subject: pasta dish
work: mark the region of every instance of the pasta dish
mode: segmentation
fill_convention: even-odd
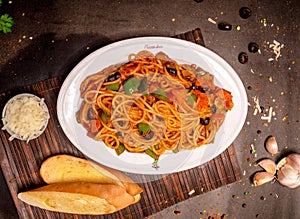
[[[107,147],[115,150],[118,155],[125,151],[137,153],[146,153],[156,160],[167,151],[179,152],[181,150],[190,150],[213,142],[216,133],[222,124],[227,111],[232,109],[234,105],[230,91],[226,90],[215,85],[213,75],[193,64],[180,64],[173,60],[164,53],[160,52],[155,55],[148,51],[142,51],[136,54],[129,54],[127,63],[110,66],[86,78],[81,84],[80,93],[83,100],[80,108],[76,116],[78,121],[87,131],[88,136],[98,141],[103,141]]]

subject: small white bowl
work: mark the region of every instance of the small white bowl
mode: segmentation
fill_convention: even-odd
[[[3,109],[2,114],[3,129],[7,131],[11,136],[9,139],[11,141],[14,139],[18,139],[27,141],[27,142],[40,136],[45,130],[48,124],[49,118],[50,118],[48,109],[46,104],[45,103],[43,98],[39,98],[38,96],[28,93],[23,93],[15,96],[10,99],[6,104]],[[9,119],[6,118],[8,109],[10,112],[15,110],[24,113],[24,117],[22,117],[24,123],[27,123],[23,125],[30,126],[32,126],[27,124],[32,124],[30,120],[29,122],[30,116],[30,110],[41,110],[43,111],[41,115],[39,115],[43,117],[41,124],[38,124],[39,129],[33,133],[33,132],[25,135],[21,133],[18,133],[18,131],[16,127],[12,127],[12,124],[9,124]],[[24,105],[26,104],[26,100],[32,100],[32,99],[36,101],[37,105],[33,105],[29,110],[28,106]],[[19,104],[23,104],[23,107],[20,107],[15,109],[11,109],[16,102],[18,101],[20,100]]]

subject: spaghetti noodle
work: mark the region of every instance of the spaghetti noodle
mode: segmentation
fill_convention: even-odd
[[[98,141],[103,141],[107,147],[115,149],[118,155],[124,151],[141,153],[145,152],[156,160],[167,151],[177,152],[181,150],[190,150],[213,142],[215,134],[223,122],[227,111],[232,109],[233,105],[232,96],[230,92],[215,85],[213,76],[195,65],[179,64],[161,52],[155,55],[147,51],[142,51],[137,54],[129,54],[129,62],[120,65],[110,66],[101,71],[86,78],[81,84],[80,91],[83,99],[81,107],[77,114],[77,119],[87,131],[88,136]]]

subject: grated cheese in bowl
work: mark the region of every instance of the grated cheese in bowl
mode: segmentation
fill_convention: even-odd
[[[15,96],[8,101],[5,106],[2,113],[3,128],[2,129],[7,131],[11,136],[9,139],[11,141],[16,138],[17,139],[29,141],[39,136],[43,133],[47,126],[49,118],[49,112],[43,98],[40,98],[32,94],[27,93],[23,93]]]

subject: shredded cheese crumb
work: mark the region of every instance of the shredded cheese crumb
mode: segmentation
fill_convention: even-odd
[[[217,22],[211,18],[208,18],[208,21],[214,24],[217,24]]]
[[[268,61],[274,61],[274,58],[269,58]]]
[[[269,81],[269,82],[273,82],[273,80],[272,76],[270,76],[268,77]]]
[[[275,60],[278,61],[278,59],[281,55],[281,50],[284,46],[284,44],[280,44],[278,41],[274,40],[273,39],[273,43],[269,45],[270,46],[268,47],[273,49],[273,53],[275,54]],[[270,59],[269,60],[270,62]]]
[[[194,188],[193,190],[192,190],[187,194],[191,195],[195,193],[195,192]]]
[[[20,96],[13,100],[8,103],[5,109],[5,113],[2,119],[4,125],[2,129],[10,131],[13,133],[9,139],[11,142],[15,138],[19,138],[28,142],[32,139],[40,135],[48,122],[49,116],[48,110],[44,102],[44,99],[40,99],[34,96]]]
[[[256,96],[253,98],[254,104],[255,102],[253,115],[257,115],[257,114],[262,112],[258,97]]]
[[[268,113],[267,117],[266,115],[262,116],[261,117],[262,120],[266,120],[269,124],[270,123],[273,115],[273,107],[269,107]]]

